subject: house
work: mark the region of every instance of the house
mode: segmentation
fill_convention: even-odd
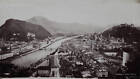
[[[0,60],[6,59],[13,56],[15,54],[11,53],[7,53],[5,54],[1,54],[0,56]]]
[[[91,75],[90,71],[82,71],[81,73],[83,78],[86,78],[91,76]]]
[[[96,73],[97,77],[108,77],[108,71],[106,69],[103,68],[99,69]]]
[[[38,66],[36,70],[38,70],[32,74],[33,77],[37,76],[44,77],[49,77],[50,75],[50,68],[47,66],[39,66],[39,68]]]
[[[105,55],[110,56],[116,56],[117,54],[117,52],[104,52]]]

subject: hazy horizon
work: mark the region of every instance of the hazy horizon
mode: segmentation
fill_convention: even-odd
[[[63,23],[72,23],[89,24],[94,26],[105,27],[112,25],[120,24],[123,23],[134,24],[139,27],[140,23],[140,1],[138,0],[0,0],[0,12],[1,10],[0,16],[1,20],[0,21],[0,25],[2,25],[5,21],[6,20],[12,18],[22,20],[26,20],[31,18],[35,16],[42,16],[50,20]]]

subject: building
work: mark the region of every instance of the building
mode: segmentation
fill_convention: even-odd
[[[90,71],[82,71],[81,73],[83,78],[87,78],[92,76],[91,75]]]
[[[59,71],[60,66],[59,62],[58,55],[50,55],[49,61],[49,65],[51,69],[50,76],[53,77],[59,77],[60,76]]]
[[[110,56],[116,56],[117,54],[117,52],[104,52],[105,55]]]
[[[97,77],[108,77],[108,71],[106,69],[103,68],[99,69],[96,73]]]
[[[129,53],[125,52],[123,52],[123,57],[122,66],[126,66],[126,64],[129,60],[130,56]]]
[[[0,60],[6,59],[13,56],[15,54],[11,53],[7,53],[5,54],[0,54]]]

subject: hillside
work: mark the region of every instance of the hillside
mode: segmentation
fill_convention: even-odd
[[[33,23],[33,24],[37,24],[42,26],[47,29],[48,29],[49,32],[53,34],[60,33],[73,33],[77,34],[82,33],[89,33],[98,32],[102,29],[99,27],[86,24],[74,23],[61,23],[49,20],[47,18],[39,16],[35,16],[37,17],[34,17],[26,21]]]
[[[103,32],[103,36],[107,37],[112,36],[118,38],[124,38],[125,42],[131,43],[134,42],[140,42],[140,36],[139,38],[140,34],[140,30],[139,27],[135,27],[132,23],[131,25],[125,24],[122,24],[115,26],[106,30]]]
[[[16,35],[16,41],[17,40],[22,41],[27,41],[28,37],[27,39],[27,34],[30,33],[35,34],[35,37],[38,39],[43,39],[49,37],[47,36],[51,36],[51,34],[45,29],[41,26],[39,25],[34,24],[24,21],[13,19],[8,19],[0,28],[0,38],[2,38],[2,37],[7,40],[9,40],[14,37],[15,37],[13,34],[14,34],[14,33],[19,35]]]

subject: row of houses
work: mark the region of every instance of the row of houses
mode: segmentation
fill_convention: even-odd
[[[22,54],[35,49],[40,47],[40,44],[38,43],[31,43],[27,44],[24,44],[16,46],[17,47],[13,46],[9,47],[5,47],[5,49],[8,49],[4,51],[2,50],[1,49],[0,60],[6,59],[10,57],[14,57],[13,56]]]

